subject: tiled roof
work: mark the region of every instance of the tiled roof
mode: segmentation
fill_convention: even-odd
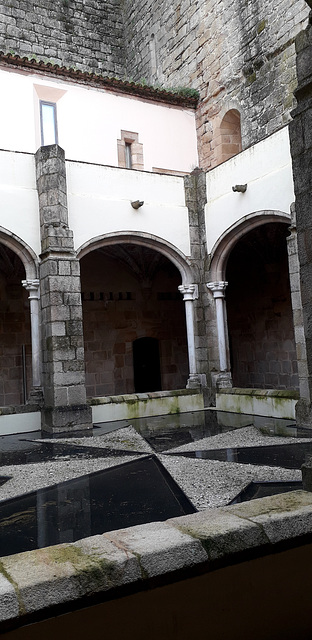
[[[146,99],[175,105],[183,107],[195,109],[198,102],[198,97],[191,95],[186,95],[187,90],[178,90],[174,91],[161,88],[156,88],[143,84],[102,75],[98,73],[83,71],[78,69],[70,68],[35,58],[21,57],[15,54],[0,52],[0,62],[4,63],[8,66],[31,69],[33,71],[42,72],[60,78],[70,80],[89,85],[140,97]]]

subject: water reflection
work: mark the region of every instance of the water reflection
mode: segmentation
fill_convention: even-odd
[[[195,508],[155,456],[146,456],[137,460],[36,491],[0,504],[0,547],[2,556],[65,542],[71,542],[79,539],[113,530],[154,521],[162,521],[169,518],[196,512]]]
[[[213,450],[198,450],[172,453],[168,452],[170,455],[221,461],[245,464],[252,464],[262,466],[276,466],[289,469],[300,469],[303,464],[311,458],[312,454],[312,443],[307,442],[299,443],[276,445],[233,448],[228,448]]]
[[[57,461],[67,459],[86,459],[129,456],[129,451],[102,447],[93,447],[73,445],[67,443],[41,442],[33,442],[28,440],[23,442],[24,446],[14,451],[10,450],[4,451],[0,451],[0,466],[39,463],[37,462]],[[143,455],[142,452],[138,452],[131,450],[131,453],[137,455]]]
[[[285,493],[303,488],[301,481],[282,481],[278,482],[272,481],[265,482],[252,482],[248,484],[246,488],[235,497],[229,504],[235,504],[255,499],[269,496],[282,493]]]
[[[267,417],[217,411],[212,408],[201,411],[170,415],[142,418],[131,421],[131,425],[143,436],[156,452],[161,452],[208,437],[229,432],[239,428],[253,426],[267,435],[276,435],[293,436],[297,435],[296,425],[290,420]]]

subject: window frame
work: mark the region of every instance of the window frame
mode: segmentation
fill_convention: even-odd
[[[54,136],[54,142],[50,144],[58,144],[58,138],[57,115],[57,106],[55,102],[48,101],[44,100],[40,100],[40,126],[41,142],[41,146],[49,146],[49,144],[46,144],[45,145],[44,138],[44,126],[43,111],[43,107],[46,106],[53,107],[53,114]]]

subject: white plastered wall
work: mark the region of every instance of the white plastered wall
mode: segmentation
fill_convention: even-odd
[[[184,185],[183,178],[82,163],[66,162],[67,175],[69,224],[74,233],[75,248],[78,248],[93,238],[106,234],[122,232],[138,232],[157,237],[175,246],[186,256],[190,256],[190,247],[188,211],[185,205]],[[131,207],[131,201],[144,201],[143,206],[138,209]]]
[[[1,227],[7,230],[23,240],[37,255],[40,253],[40,229],[38,199],[36,187],[35,160],[33,155],[29,154],[0,151],[0,209],[1,213],[0,222]]]
[[[121,129],[138,133],[139,141],[143,146],[144,170],[151,171],[155,168],[181,172],[190,172],[198,165],[195,119],[194,110],[170,106],[97,88],[85,86],[19,70],[8,70],[3,67],[0,71],[1,95],[0,108],[1,148],[10,150],[34,153],[40,145],[39,99],[56,102],[57,106],[58,140],[59,144],[65,151],[67,159],[117,166],[117,141],[121,135]]]
[[[206,218],[207,246],[209,254],[221,236],[225,234],[227,230],[250,214],[261,211],[278,211],[286,213],[290,213],[290,204],[295,200],[294,192],[289,141],[288,128],[286,127],[268,138],[241,153],[207,173],[207,193]],[[233,192],[232,187],[238,184],[248,184],[246,193]]]

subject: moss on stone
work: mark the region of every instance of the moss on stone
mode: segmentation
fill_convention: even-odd
[[[263,32],[267,25],[267,21],[268,20],[264,19],[258,23],[257,27],[257,31],[258,35],[262,32]]]
[[[63,546],[51,547],[44,550],[45,554],[45,561],[50,563],[63,564],[70,563],[77,574],[77,578],[81,586],[89,592],[95,591],[102,587],[113,583],[113,578],[117,571],[117,567],[115,563],[104,558],[95,553],[85,553],[78,547],[71,545],[65,545]]]
[[[247,85],[249,85],[253,84],[256,80],[256,73],[254,70],[254,72],[250,74],[247,78]]]
[[[19,608],[19,615],[23,615],[26,613],[26,609],[23,601],[21,596],[19,588],[17,584],[11,576],[6,570],[2,562],[0,562],[0,572],[8,581],[13,587],[15,591],[18,602]]]

